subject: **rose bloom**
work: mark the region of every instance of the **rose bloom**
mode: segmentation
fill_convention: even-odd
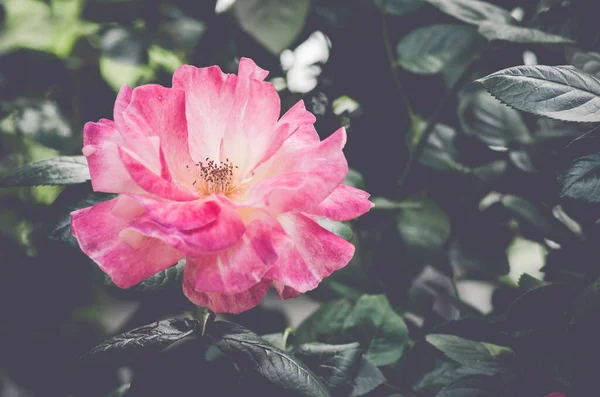
[[[237,75],[224,73],[216,66],[201,68],[185,65],[175,71],[171,88],[154,85],[143,85],[132,90],[125,85],[119,92],[114,107],[114,121],[103,119],[85,124],[83,153],[87,159],[94,191],[119,194],[116,198],[71,213],[71,229],[82,250],[121,288],[128,288],[173,265],[182,258],[186,259],[182,290],[192,302],[216,312],[240,313],[257,305],[272,285],[282,300],[316,288],[320,281],[349,262],[354,252],[353,245],[321,227],[316,221],[320,216],[337,221],[346,221],[365,213],[373,206],[367,192],[342,184],[349,168],[342,150],[346,141],[346,132],[342,127],[322,142],[313,126],[315,118],[300,101],[280,118],[280,99],[272,84],[264,81],[268,73],[249,59],[241,58]]]

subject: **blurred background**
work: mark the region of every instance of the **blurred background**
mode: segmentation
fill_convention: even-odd
[[[81,155],[83,124],[103,118],[111,118],[116,93],[123,84],[134,86],[153,82],[170,87],[173,70],[184,63],[201,67],[217,64],[226,72],[235,74],[240,56],[249,57],[270,73],[268,77],[280,93],[283,112],[301,99],[317,117],[316,129],[323,139],[343,125],[349,130],[345,152],[351,169],[347,182],[370,192],[378,207],[354,223],[334,226],[358,246],[353,262],[306,296],[281,303],[272,294],[257,308],[234,318],[260,335],[296,326],[323,301],[365,293],[385,293],[393,306],[404,313],[412,333],[467,314],[484,315],[503,308],[514,299],[516,282],[524,271],[537,278],[568,277],[550,263],[579,232],[577,223],[556,206],[555,165],[558,151],[584,128],[518,114],[519,128],[502,124],[513,115],[467,82],[506,67],[527,63],[564,64],[563,50],[516,45],[494,47],[493,56],[483,57],[474,68],[468,64],[480,50],[479,39],[467,33],[468,48],[447,42],[452,61],[439,71],[422,73],[398,62],[397,53],[407,50],[399,44],[412,31],[423,26],[461,23],[422,1],[407,11],[408,1],[362,0],[229,0],[224,1],[152,0],[2,0],[0,4],[0,174],[33,161],[61,155]],[[122,383],[126,373],[110,370],[72,375],[74,359],[107,336],[172,315],[197,313],[183,296],[178,281],[159,291],[141,288],[123,291],[111,286],[93,263],[76,249],[68,229],[68,211],[93,203],[90,185],[0,189],[0,396],[102,396]],[[528,19],[530,25],[588,39],[586,45],[594,47],[598,41],[585,31],[594,27],[575,2],[496,0],[495,4]],[[439,101],[448,94],[436,128],[407,179],[403,178],[410,152]],[[575,274],[588,271],[585,267],[570,271]]]

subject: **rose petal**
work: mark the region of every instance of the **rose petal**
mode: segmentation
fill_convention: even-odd
[[[273,282],[272,285],[281,300],[289,299],[290,298],[294,298],[302,294],[298,291],[297,291],[290,287],[278,282]]]
[[[224,74],[218,66],[203,68],[198,68],[188,65],[183,65],[176,70],[173,76],[173,88],[185,90],[186,106],[185,112],[188,129],[188,142],[191,156],[195,162],[203,161],[208,158],[218,161],[221,141],[228,121],[234,99],[237,76],[229,74]]]
[[[270,140],[264,146],[264,150],[256,155],[248,162],[252,167],[249,172],[253,171],[260,165],[272,158],[275,154],[289,138],[303,127],[313,125],[317,118],[311,113],[306,110],[303,101],[299,101],[283,115],[276,125]],[[317,134],[315,144],[320,140]]]
[[[323,228],[305,215],[293,213],[279,215],[277,218],[287,238],[281,238],[280,234],[275,243],[275,249],[279,257],[277,262],[271,268],[265,277],[282,284],[302,293],[317,287],[321,280],[328,276],[334,271],[347,265],[354,254],[354,246],[350,243]]]
[[[187,298],[195,304],[199,306],[205,307],[216,313],[227,313],[238,314],[254,307],[258,305],[268,290],[271,282],[267,280],[261,281],[244,291],[232,294],[227,294],[197,291],[194,287],[197,278],[196,273],[198,266],[190,266],[186,263],[183,282],[183,291]]]
[[[161,200],[146,196],[133,195],[132,198],[144,207],[146,212],[154,222],[164,226],[177,228],[181,230],[190,230],[199,228],[207,225],[216,220],[221,211],[221,206],[216,200],[206,200],[184,201],[182,202]]]
[[[326,217],[332,220],[339,221],[347,221],[355,218],[367,212],[375,205],[368,200],[370,194],[362,190],[346,185],[339,185],[328,197],[309,211],[312,214]]]
[[[132,221],[143,209],[131,199],[121,196],[120,197],[85,208],[71,213],[71,229],[83,252],[96,262],[99,266],[113,281],[116,285],[122,288],[128,288],[173,265],[179,260],[183,258],[183,254],[159,240],[144,236],[128,228]]]
[[[164,159],[167,165],[163,170],[167,168],[180,182],[192,182],[193,177],[186,167],[193,163],[188,146],[188,131],[185,110],[185,94],[182,90],[167,88],[154,84],[150,84],[135,88],[132,92],[130,102],[121,115],[125,129],[135,132],[134,137],[156,137],[160,143],[160,148],[164,154]],[[140,155],[134,146],[130,144],[129,149]],[[126,140],[131,134],[125,136]]]
[[[250,214],[246,214],[246,232],[235,245],[226,250],[217,252],[211,255],[204,255],[188,260],[197,266],[195,286],[196,290],[206,292],[216,292],[229,294],[241,292],[258,283],[269,269],[278,259],[272,244],[272,222],[267,222],[269,218],[272,219],[269,215],[260,211],[254,211]]]
[[[131,178],[138,185],[147,192],[168,199],[178,201],[191,201],[197,199],[199,195],[184,187],[174,181],[171,182],[153,172],[143,165],[138,159],[134,158],[133,153],[119,146],[118,151],[120,158]]]
[[[239,204],[269,209],[272,213],[297,212],[308,211],[328,197],[343,180],[347,174],[348,168],[342,149],[346,140],[345,130],[341,128],[328,138],[309,148],[300,145],[296,147],[284,149],[285,145],[275,158],[262,166],[270,168],[263,180],[258,181],[248,189],[245,200],[241,200]]]
[[[214,199],[214,203],[218,204],[220,208],[219,213],[215,220],[201,227],[190,229],[182,229],[176,225],[162,224],[156,222],[149,216],[137,219],[132,225],[133,228],[145,235],[158,238],[182,251],[188,256],[195,256],[207,254],[207,252],[223,250],[231,247],[236,244],[245,232],[245,225],[237,211],[232,207]]]

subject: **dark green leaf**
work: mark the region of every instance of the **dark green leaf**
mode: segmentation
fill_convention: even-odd
[[[344,299],[332,301],[321,304],[318,309],[299,325],[295,333],[295,339],[297,343],[305,343],[317,341],[325,341],[327,336],[333,334],[338,333],[343,327],[344,322],[346,318],[352,310],[352,306],[350,302]]]
[[[415,390],[428,394],[435,395],[443,388],[459,378],[469,375],[480,374],[480,371],[473,369],[469,367],[450,362],[444,362],[439,367],[425,375],[415,386]]]
[[[90,176],[87,162],[84,156],[63,156],[34,162],[0,177],[0,187],[34,186],[43,185],[65,185],[83,183],[90,180]]]
[[[540,30],[491,21],[481,22],[478,29],[479,33],[489,40],[499,40],[517,43],[536,44],[563,44],[574,43],[574,41],[568,38],[561,36],[544,32]]]
[[[131,287],[130,289],[145,292],[150,292],[160,290],[167,288],[181,288],[181,284],[183,276],[186,260],[182,259],[172,266]]]
[[[323,380],[332,394],[340,394],[347,395],[358,372],[362,357],[362,353],[359,343],[354,343],[339,345],[333,345],[314,343],[299,345],[294,355]]]
[[[392,364],[401,358],[405,345],[408,340],[408,330],[402,318],[391,306],[385,295],[363,295],[356,303],[352,310],[347,316],[343,325],[343,332],[357,337],[365,351],[365,356],[379,366]]]
[[[419,162],[424,165],[440,171],[445,171],[468,172],[469,168],[463,165],[458,161],[459,151],[454,145],[454,140],[456,137],[456,131],[452,128],[443,124],[439,123],[435,126],[434,130],[430,135],[424,150],[419,158]],[[422,125],[424,129],[424,122]]]
[[[389,14],[394,15],[403,15],[414,11],[420,8],[425,4],[423,0],[374,0],[374,4],[383,11]]]
[[[428,199],[415,197],[407,199],[403,203],[411,203],[415,206],[403,208],[396,216],[397,225],[397,229],[404,243],[417,255],[428,257],[435,257],[445,244],[450,234],[451,229],[450,220],[443,210],[437,206],[434,202]]]
[[[301,362],[292,356],[273,346],[252,332],[236,324],[223,321],[215,321],[207,330],[207,335],[215,340],[215,345],[231,358],[237,365],[246,370],[250,370],[259,374],[273,384],[284,390],[299,396],[314,397],[329,397],[330,395],[326,387],[320,379]]]
[[[360,365],[357,376],[354,380],[352,390],[349,397],[360,397],[369,393],[379,386],[386,382],[386,379],[374,362],[363,356]]]
[[[493,21],[503,23],[510,23],[515,21],[508,11],[487,2],[476,0],[424,0],[439,9],[443,12],[467,23],[477,25],[486,21]]]
[[[526,273],[524,273],[519,277],[518,284],[520,289],[526,291],[528,291],[545,285],[546,284],[542,281]]]
[[[473,341],[453,335],[431,334],[426,337],[426,340],[447,356],[461,364],[476,369],[484,371],[504,373],[514,371],[515,359],[514,354],[510,348],[486,343]]]
[[[422,27],[412,31],[402,38],[396,49],[399,63],[403,68],[413,73],[422,74],[437,74],[446,69],[449,65],[471,57],[479,42],[479,36],[474,28],[464,25],[441,24]]]
[[[571,47],[566,47],[565,54],[568,62],[576,68],[597,78],[600,78],[600,54],[596,52],[585,52],[579,48]]]
[[[270,334],[260,335],[260,337],[275,347],[280,349],[284,349],[284,334],[282,333],[272,333]]]
[[[302,29],[310,7],[310,0],[245,0],[236,2],[233,7],[233,12],[237,20],[241,27],[245,31],[273,54],[277,55],[282,51],[290,46],[300,33]]]
[[[348,174],[342,183],[359,189],[365,189],[364,179],[362,175],[357,171],[355,169],[349,168],[348,170]]]
[[[490,93],[503,102],[519,110],[560,120],[582,122],[600,122],[600,80],[571,66],[538,66],[519,66],[506,69],[477,80],[484,85]]]
[[[504,207],[513,213],[520,221],[528,224],[533,228],[537,230],[540,234],[539,238],[548,238],[560,242],[570,234],[567,228],[555,219],[549,209],[542,207],[539,208],[530,202],[520,197],[509,195],[503,195],[500,201]]]
[[[88,359],[102,357],[129,357],[137,353],[145,351],[158,351],[163,349],[178,340],[196,331],[201,324],[200,320],[192,319],[168,319],[143,326],[115,336],[106,340],[100,344],[91,349],[83,358]]]
[[[304,343],[317,341],[331,343],[346,343],[350,341],[358,341],[365,352],[366,356],[379,366],[393,363],[401,357],[408,338],[408,331],[402,317],[396,313],[384,295],[362,295],[354,305],[344,299],[323,304],[299,326],[295,334],[297,343]]]
[[[441,391],[436,397],[508,397],[501,390],[502,386],[497,378],[486,375],[472,375],[459,378],[443,389]]]
[[[600,203],[600,153],[593,153],[591,154],[576,158],[564,169],[559,172],[558,177],[558,183],[560,190],[560,197],[580,200],[589,203]]]
[[[476,137],[490,146],[506,148],[513,143],[525,144],[532,141],[532,137],[519,112],[505,105],[484,90],[479,90],[464,95],[459,102],[458,115],[463,129],[466,134]]]

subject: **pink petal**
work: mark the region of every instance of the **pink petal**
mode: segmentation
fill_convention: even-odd
[[[259,304],[269,288],[271,282],[267,280],[261,281],[244,291],[237,293],[227,294],[197,291],[195,288],[195,283],[197,279],[196,272],[199,266],[190,266],[186,263],[183,282],[183,291],[190,301],[199,306],[205,307],[216,313],[229,313],[238,314],[254,307]]]
[[[247,220],[246,232],[236,244],[226,250],[217,252],[211,255],[202,255],[198,257],[188,259],[188,263],[193,263],[197,268],[195,275],[196,279],[194,286],[196,290],[206,292],[216,292],[230,294],[241,292],[258,283],[269,269],[278,259],[272,244],[272,222],[268,222],[271,218],[268,214],[258,211],[246,215]]]
[[[132,200],[120,195],[118,198],[97,204],[71,213],[71,229],[83,252],[96,262],[103,271],[121,288],[128,288],[173,265],[184,256],[179,251],[157,239],[146,237],[128,228],[134,218],[144,210]]]
[[[204,255],[212,251],[217,251],[229,248],[236,244],[245,232],[245,228],[244,224],[238,212],[231,206],[214,199],[214,203],[220,205],[219,213],[215,220],[203,226],[192,229],[182,229],[177,222],[177,215],[172,218],[173,223],[167,223],[164,218],[162,224],[155,221],[149,216],[138,218],[131,227],[145,235],[161,239],[168,244],[177,248],[188,256],[195,256]]]
[[[301,293],[288,286],[284,285],[281,283],[277,282],[273,282],[272,285],[281,300],[292,298],[294,298],[300,295]]]
[[[328,197],[308,212],[315,215],[323,216],[336,221],[347,221],[355,218],[367,212],[375,205],[368,200],[370,194],[362,190],[346,185],[339,185]]]
[[[302,127],[314,124],[316,117],[311,113],[306,110],[303,101],[299,101],[283,115],[276,125],[274,133],[270,142],[267,144],[265,149],[260,158],[256,156],[253,163],[253,168],[249,171],[253,171],[260,165],[271,158],[283,145],[286,140],[287,140]],[[318,134],[313,142],[317,143],[319,140]]]
[[[295,212],[308,211],[328,197],[343,180],[347,174],[348,168],[342,149],[346,141],[346,134],[343,127],[323,141],[319,142],[315,145],[304,146],[308,140],[301,137],[292,136],[288,141],[295,140],[293,145],[286,142],[275,157],[261,167],[266,174],[264,179],[257,182],[248,189],[245,200],[240,201],[240,205],[249,205],[261,208],[265,208],[274,213]]]
[[[220,144],[227,124],[234,99],[237,80],[237,76],[229,74],[224,74],[218,66],[213,66],[205,68],[198,68],[188,65],[183,65],[176,70],[173,76],[173,88],[185,91],[186,103],[185,113],[188,126],[188,142],[191,156],[195,162],[203,161],[208,157],[218,162],[219,156]]]
[[[232,159],[239,168],[237,172],[243,176],[262,159],[269,146],[275,138],[276,126],[280,113],[280,101],[279,96],[273,85],[267,82],[250,78],[249,74],[255,70],[256,66],[252,61],[246,59],[245,63],[240,63],[234,101],[230,104],[231,112],[224,134],[220,154],[221,159]]]
[[[187,188],[180,185],[174,181],[169,181],[153,172],[143,165],[141,161],[135,158],[131,152],[119,146],[118,151],[120,158],[131,178],[134,182],[147,192],[168,199],[178,201],[192,201],[199,197],[197,193],[193,193]]]
[[[124,126],[129,133],[125,136],[126,140],[135,137],[156,137],[160,143],[160,149],[162,150],[167,167],[163,166],[163,170],[167,168],[181,181],[191,181],[191,175],[185,166],[193,164],[188,147],[188,131],[185,110],[185,93],[181,90],[163,87],[159,85],[150,84],[135,88],[132,92],[130,102],[121,115]],[[134,146],[130,145],[129,149],[141,155]]]
[[[265,79],[268,76],[269,72],[257,66],[255,62],[251,58],[241,57],[239,62],[238,69],[238,76],[245,79],[249,79],[249,78],[261,81]]]
[[[119,91],[114,106],[113,111],[113,115],[116,125],[119,130],[123,132],[127,132],[127,126],[124,120],[122,115],[125,110],[130,104],[133,92],[131,88],[127,85],[123,85]]]
[[[265,277],[301,293],[316,288],[320,281],[335,271],[347,265],[353,256],[355,247],[350,243],[323,228],[305,215],[293,213],[279,215],[277,219],[288,238],[283,239],[279,238],[275,247],[277,253],[279,257],[277,262],[271,268]],[[284,296],[285,291],[278,286],[280,296]],[[295,293],[288,290],[287,294],[292,295]]]
[[[82,151],[86,158],[90,171],[92,187],[95,191],[113,193],[142,193],[143,191],[131,177],[127,171],[120,158],[118,151],[118,147],[124,143],[113,122],[106,120],[101,120],[97,123],[88,122],[84,125],[84,147]]]
[[[132,198],[144,207],[146,212],[154,222],[164,226],[177,228],[181,230],[190,230],[199,228],[207,225],[216,220],[221,211],[221,206],[216,200],[174,201],[166,201],[146,196],[134,195]]]

